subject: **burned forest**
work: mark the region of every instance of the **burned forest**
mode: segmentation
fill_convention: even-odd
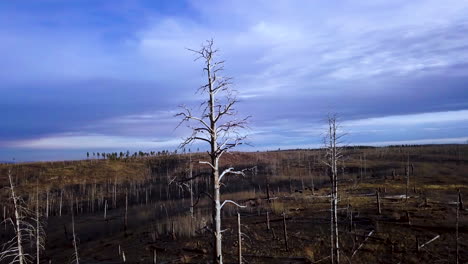
[[[257,152],[231,152],[219,164],[221,169],[236,168],[256,168],[240,177],[226,178],[221,195],[221,200],[234,200],[243,207],[227,206],[221,211],[223,236],[223,257],[226,263],[325,263],[330,261],[332,247],[330,243],[330,212],[336,212],[336,220],[340,262],[365,263],[426,263],[465,262],[467,255],[466,236],[467,232],[466,207],[463,203],[467,182],[463,172],[467,170],[467,146],[442,145],[438,146],[399,146],[372,148],[347,147],[340,149],[344,159],[337,164],[336,195],[331,189],[329,169],[322,161],[327,152],[322,149]],[[189,177],[189,175],[210,175],[211,169],[198,162],[209,158],[206,153],[170,154],[160,156],[118,160],[95,160],[31,163],[1,166],[2,179],[2,245],[2,263],[9,263],[12,258],[25,258],[24,262],[55,263],[202,263],[211,261],[213,252],[211,205],[212,201],[206,194],[211,192],[213,183],[209,177]],[[337,195],[336,211],[330,209],[330,200]],[[179,185],[171,183],[175,177],[188,180]]]

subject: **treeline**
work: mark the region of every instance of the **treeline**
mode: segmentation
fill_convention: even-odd
[[[88,152],[86,153],[87,159],[91,158],[115,160],[142,158],[146,157],[165,156],[174,154],[178,154],[178,150],[177,149],[173,151],[166,150],[145,152],[140,150],[141,151],[134,152],[132,153],[128,150],[124,152]],[[181,152],[184,154],[187,153],[187,151],[184,147]],[[189,153],[191,153],[191,149],[188,149],[188,154]],[[197,152],[199,152],[199,149],[197,149]]]

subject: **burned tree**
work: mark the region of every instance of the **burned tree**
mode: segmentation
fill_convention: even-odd
[[[325,160],[323,161],[328,168],[331,185],[330,200],[331,213],[330,226],[330,232],[331,236],[330,240],[331,244],[331,263],[339,263],[340,252],[339,245],[338,222],[338,178],[338,167],[337,169],[338,162],[342,157],[342,152],[339,146],[342,143],[341,140],[344,135],[339,132],[339,127],[337,115],[329,115],[327,119],[328,126],[324,141],[326,152]]]
[[[33,260],[33,254],[27,252],[27,248],[26,245],[29,244],[31,249],[36,242],[37,259],[39,262],[39,250],[44,248],[43,240],[44,238],[44,232],[38,216],[38,206],[36,203],[36,213],[27,208],[25,201],[17,193],[16,187],[13,182],[11,171],[8,171],[9,189],[14,211],[14,217],[6,218],[4,223],[10,223],[13,228],[15,236],[0,247],[0,262],[7,261],[11,261],[8,263],[17,263],[22,264],[31,263]],[[35,227],[33,222],[37,222]],[[33,218],[35,214],[37,218]]]
[[[248,117],[241,119],[236,118],[237,112],[234,107],[238,101],[236,97],[236,92],[230,88],[232,79],[221,75],[224,68],[224,61],[215,60],[218,50],[213,48],[213,41],[209,40],[202,46],[200,50],[189,50],[198,55],[198,59],[202,60],[204,65],[203,69],[208,82],[197,90],[208,99],[201,104],[202,112],[198,115],[194,114],[188,107],[182,105],[183,111],[177,114],[178,117],[182,117],[181,124],[185,122],[192,132],[191,136],[187,137],[180,146],[181,149],[195,142],[205,142],[209,144],[210,148],[208,152],[210,159],[209,161],[199,161],[200,164],[204,164],[210,167],[211,171],[210,175],[212,184],[209,197],[212,201],[212,217],[214,248],[214,263],[222,263],[222,248],[221,211],[222,207],[228,203],[241,207],[240,205],[230,200],[220,202],[220,193],[221,181],[227,174],[239,174],[244,175],[244,170],[236,170],[233,168],[228,168],[220,172],[219,162],[223,154],[239,145],[244,144],[245,139],[245,135],[241,134],[242,130],[246,128]]]

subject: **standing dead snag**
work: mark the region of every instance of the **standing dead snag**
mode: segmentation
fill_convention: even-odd
[[[75,231],[75,227],[73,203],[73,199],[72,198],[70,202],[71,210],[72,226],[73,244],[74,251],[72,263],[77,264],[79,264],[79,259],[77,243],[77,239]]]
[[[34,217],[35,213],[28,209],[24,201],[16,192],[16,188],[13,182],[11,171],[8,172],[10,195],[13,204],[14,214],[14,218],[7,218],[3,221],[10,223],[13,227],[15,236],[0,247],[0,262],[9,261],[9,263],[16,263],[23,264],[32,262],[33,257],[32,253],[27,253],[28,249],[24,246],[29,242],[31,246],[41,241],[42,238],[36,239],[36,235],[42,234],[40,223],[35,222],[39,228],[37,233],[35,226],[30,223],[36,220]]]
[[[37,185],[36,188],[36,208],[35,217],[34,221],[36,222],[35,231],[36,261],[37,264],[40,264],[40,252],[45,249],[45,237],[46,235],[43,224],[41,221],[40,209],[39,202],[39,191]]]
[[[327,132],[324,138],[324,143],[326,150],[326,156],[324,161],[323,161],[328,168],[330,178],[331,186],[330,200],[331,212],[330,229],[331,236],[330,240],[331,244],[331,263],[339,263],[339,257],[340,253],[339,246],[338,221],[338,182],[337,178],[338,174],[337,165],[342,156],[341,148],[337,146],[342,143],[341,138],[345,135],[339,133],[339,127],[337,117],[336,115],[328,115],[328,127]]]
[[[378,189],[376,192],[376,196],[377,202],[376,200],[377,206],[377,211],[380,216],[381,214],[381,209],[380,196],[380,192]]]
[[[200,161],[199,163],[208,165],[211,169],[211,173],[212,191],[211,189],[213,227],[214,251],[214,263],[222,263],[222,250],[221,209],[226,203],[231,203],[237,206],[243,207],[232,201],[228,200],[220,203],[220,193],[221,181],[223,177],[229,174],[237,174],[244,175],[245,170],[237,171],[232,167],[220,172],[219,167],[219,161],[222,155],[231,149],[244,143],[245,136],[241,134],[241,130],[246,128],[248,117],[241,119],[236,119],[237,111],[233,108],[238,101],[235,95],[235,91],[230,88],[231,82],[231,78],[225,77],[221,75],[224,68],[224,61],[217,61],[215,57],[219,51],[213,48],[213,41],[210,40],[198,50],[190,50],[198,55],[198,59],[203,60],[204,66],[203,70],[206,73],[207,83],[199,88],[198,92],[207,96],[208,99],[201,104],[203,110],[200,115],[195,115],[188,107],[182,106],[183,111],[175,116],[183,117],[180,124],[187,122],[189,127],[192,131],[191,136],[187,137],[180,146],[182,148],[195,142],[207,142],[210,146],[208,153],[210,157],[210,161]]]
[[[407,165],[405,171],[406,171],[405,175],[406,173],[406,196],[405,194],[406,199],[404,200],[408,201],[409,195],[408,197],[408,193],[410,182],[410,175],[409,158],[409,152],[408,154],[407,161]]]
[[[237,217],[238,231],[238,258],[239,264],[242,264],[242,235],[241,228],[240,213],[237,213]]]
[[[287,232],[286,218],[286,214],[283,210],[282,217],[283,215],[283,233],[284,237],[285,249],[287,251],[289,251],[288,237]]]
[[[23,227],[25,225],[24,218],[22,214],[21,203],[21,198],[15,194],[15,189],[10,171],[9,170],[8,175],[10,186],[10,195],[13,202],[15,219],[8,218],[7,220],[11,223],[14,228],[15,232],[15,238],[4,244],[1,250],[0,257],[0,261],[4,259],[12,258],[13,259],[12,263],[18,263],[22,264],[26,263],[26,255],[24,251],[23,242],[23,237],[26,231]]]
[[[458,198],[456,212],[456,239],[455,237],[456,245],[456,263],[458,264],[459,262],[459,221],[460,209],[464,209],[462,207],[462,199],[461,194],[459,189],[458,191]]]

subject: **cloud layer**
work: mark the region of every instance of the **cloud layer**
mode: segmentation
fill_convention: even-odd
[[[363,143],[452,139],[464,140],[468,123],[465,117],[468,106],[468,0],[367,1],[274,1],[218,1],[209,5],[202,1],[120,1],[116,3],[66,3],[50,0],[38,4],[34,2],[0,2],[0,81],[2,123],[0,128],[0,159],[8,159],[14,156],[25,159],[37,158],[27,154],[28,150],[54,150],[53,158],[65,158],[56,154],[61,148],[71,159],[79,156],[66,150],[103,149],[173,148],[187,130],[174,130],[179,120],[172,118],[179,104],[196,105],[201,99],[194,91],[204,82],[201,64],[187,48],[197,48],[205,39],[214,38],[226,63],[226,74],[232,76],[242,101],[239,105],[240,115],[253,115],[251,127],[252,141],[257,148],[270,148],[314,145],[320,142],[320,130],[327,112],[338,112],[350,130],[349,141]]]

